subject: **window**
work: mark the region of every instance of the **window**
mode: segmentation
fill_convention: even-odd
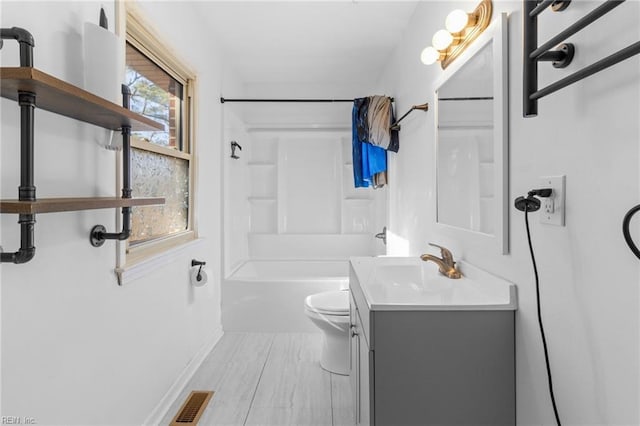
[[[132,12],[127,10],[126,31],[126,66],[125,83],[131,91],[130,109],[164,125],[164,131],[131,132],[131,176],[133,197],[165,197],[165,205],[132,207],[132,232],[127,244],[127,263],[133,263],[148,255],[196,237],[193,222],[193,163],[192,113],[194,77],[148,30]]]

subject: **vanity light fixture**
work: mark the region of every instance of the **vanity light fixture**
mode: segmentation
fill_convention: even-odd
[[[426,65],[430,65],[436,62],[440,62],[443,70],[464,51],[468,45],[472,42],[486,29],[490,22],[492,13],[492,5],[491,0],[482,0],[472,13],[468,13],[463,10],[459,9],[452,11],[447,17],[445,21],[446,30],[440,30],[434,34],[432,41],[432,45],[425,48],[421,54],[421,61]]]
[[[461,32],[468,27],[476,25],[477,21],[477,16],[473,14],[469,14],[463,10],[457,9],[451,12],[450,12],[445,21],[445,26],[446,30],[453,34]]]
[[[434,35],[432,39],[432,44],[434,48],[440,51],[446,51],[454,42],[454,36],[448,31],[444,29],[437,31]]]
[[[438,61],[442,61],[445,57],[445,54],[439,51],[433,47],[429,46],[422,51],[421,56],[421,61],[426,65],[430,65]]]

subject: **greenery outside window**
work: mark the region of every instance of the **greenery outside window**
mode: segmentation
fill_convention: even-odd
[[[192,117],[194,76],[148,29],[135,14],[128,10],[126,22],[126,66],[125,83],[131,91],[130,109],[164,125],[164,131],[132,132],[131,147],[132,197],[165,197],[165,205],[133,207],[132,212],[132,233],[127,244],[127,264],[134,263],[150,255],[195,238],[195,230],[193,224],[193,122]]]

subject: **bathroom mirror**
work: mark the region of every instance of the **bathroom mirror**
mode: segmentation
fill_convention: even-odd
[[[491,24],[461,56],[447,68],[435,86],[436,128],[436,221],[440,229],[464,244],[502,254],[508,253],[508,75],[507,15],[502,13]]]

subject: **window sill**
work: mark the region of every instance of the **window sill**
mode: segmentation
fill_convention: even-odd
[[[116,268],[115,271],[117,277],[118,285],[122,286],[145,276],[154,271],[175,261],[179,254],[187,250],[200,246],[204,243],[204,239],[198,238],[173,247],[153,256],[150,256],[131,265],[127,265],[123,267]]]

